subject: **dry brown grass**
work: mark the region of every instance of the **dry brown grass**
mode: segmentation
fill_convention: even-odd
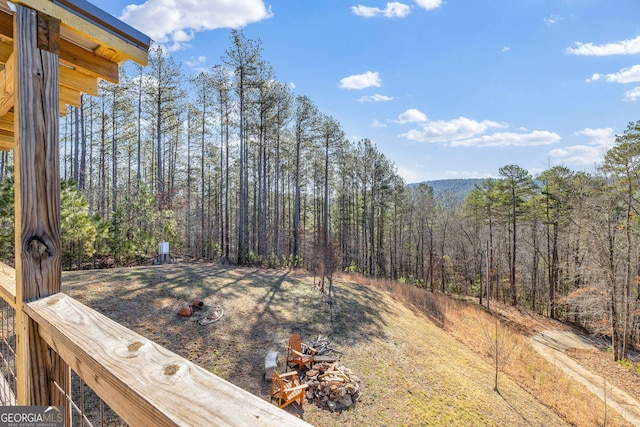
[[[235,268],[209,264],[175,265],[64,273],[63,290],[93,308],[256,395],[268,399],[269,384],[263,380],[263,358],[267,350],[280,350],[280,367],[284,367],[283,357],[290,333],[300,333],[306,342],[318,334],[326,334],[340,353],[340,363],[352,369],[362,380],[362,399],[352,408],[337,415],[305,403],[302,417],[317,426],[409,425],[522,426],[598,425],[600,408],[588,406],[591,400],[586,391],[564,377],[532,352],[524,340],[517,343],[517,350],[500,381],[500,394],[493,391],[493,370],[477,327],[493,318],[478,307],[397,283],[360,281],[346,276],[336,281],[337,304],[330,307],[314,285],[312,278],[302,273]],[[222,304],[226,313],[219,322],[204,326],[176,316],[177,307],[198,297]],[[609,413],[608,425],[625,425],[613,421]]]
[[[528,335],[548,329],[568,329],[568,327],[556,321],[529,313],[498,303],[493,303],[492,313],[488,313],[485,308],[473,303],[453,298],[396,282],[384,281],[370,281],[360,279],[370,286],[384,290],[400,300],[424,312],[445,330],[469,348],[473,349],[489,363],[493,361],[484,331],[492,325],[497,315],[503,326],[514,331],[507,336],[516,350],[505,367],[504,373],[544,405],[552,409],[569,423],[578,426],[599,426],[604,424],[605,414],[604,404],[585,388],[565,375],[558,369],[546,362],[530,345]],[[608,409],[606,416],[606,425],[629,425],[619,415]]]

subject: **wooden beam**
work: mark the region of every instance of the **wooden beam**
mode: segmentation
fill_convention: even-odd
[[[15,147],[13,140],[11,141],[6,140],[2,138],[0,138],[0,151],[5,151],[7,152],[13,150]]]
[[[0,40],[0,63],[5,63],[8,59],[13,51],[13,43],[9,41]]]
[[[37,13],[38,24],[37,35],[37,48],[43,50],[59,55],[60,53],[60,20],[57,19],[43,13]]]
[[[81,93],[73,89],[69,88],[65,86],[60,86],[60,101],[66,105],[71,105],[75,107],[81,107]]]
[[[107,59],[113,62],[120,64],[126,61],[126,58],[119,52],[109,46],[104,45],[100,45],[93,51],[98,55]]]
[[[17,148],[14,153],[15,171],[15,229],[16,297],[18,304],[59,292],[61,287],[60,175],[59,170],[59,98],[58,55],[38,48],[38,16],[30,9],[21,5],[16,5],[13,28],[15,67],[14,80],[15,94],[14,125]],[[56,381],[64,390],[69,391],[69,370],[58,356],[49,354],[46,343],[40,338],[37,324],[26,316],[23,310],[16,310],[16,377],[17,401],[19,405],[36,405],[40,406],[67,405],[65,397],[53,385]],[[47,32],[56,32],[55,25],[49,25]]]
[[[15,71],[16,66],[15,55],[11,54],[5,65],[5,69],[0,71],[0,116],[4,116],[14,105]]]
[[[13,135],[14,127],[14,114],[11,112],[7,112],[4,116],[0,117],[0,131],[5,131],[9,132]]]
[[[23,228],[19,241],[20,251],[16,250],[22,258],[21,267],[27,266],[35,271],[21,272],[25,275],[39,272],[43,275],[36,277],[28,283],[23,283],[25,294],[30,299],[59,291],[61,278],[61,254],[59,206],[60,189],[59,185],[58,126],[58,102],[59,96],[58,73],[58,55],[38,49],[35,30],[36,24],[30,9],[18,6],[24,16],[16,16],[17,23],[22,26],[16,28],[16,33],[22,40],[15,39],[18,54],[15,79],[17,88],[16,95],[17,102],[14,114],[15,125],[20,141],[20,177],[27,176],[30,181],[21,181],[21,204],[31,208],[20,211]]]
[[[7,149],[3,151],[5,151],[15,148],[14,135],[15,134],[11,131],[1,130],[0,128],[0,146],[4,145],[3,144],[7,146]]]
[[[63,86],[74,89],[80,92],[95,96],[98,96],[98,80],[94,77],[85,74],[61,64],[59,67],[60,79],[60,84]]]
[[[8,113],[0,119],[0,151],[9,151],[15,149],[15,142],[13,128],[14,127],[13,120],[13,113]]]
[[[149,37],[112,16],[106,12],[90,3],[86,0],[55,0],[57,4],[67,9],[72,11],[77,15],[94,24],[104,29],[139,48],[145,50],[149,48],[151,41]]]
[[[60,355],[97,395],[129,425],[160,426],[310,426],[306,422],[268,402],[226,381],[135,332],[130,330],[63,293],[59,293],[24,305],[25,312],[38,323],[41,335],[51,348]]]
[[[107,45],[114,52],[119,53],[119,58],[109,58],[118,62],[130,59],[143,65],[147,65],[148,61],[148,54],[146,49],[139,48],[123,40],[119,37],[86,20],[79,16],[57,5],[53,2],[49,0],[15,0],[16,3],[25,5],[61,20],[62,24],[71,30],[89,39],[99,45]]]
[[[1,262],[0,263],[0,297],[8,303],[15,309],[17,308],[16,299],[16,281],[15,270],[9,266]]]
[[[113,83],[118,83],[119,72],[119,68],[118,64],[66,40],[60,40],[60,61],[68,65],[80,70],[89,75],[98,78],[102,78]]]
[[[53,41],[59,44],[60,52],[60,60],[64,63],[68,64],[71,68],[76,68],[95,78],[102,78],[114,83],[118,83],[118,61],[123,59],[112,53],[113,49],[99,47],[95,52],[84,48],[67,40],[58,39]],[[7,40],[13,40],[12,29],[13,24],[6,24],[7,19],[12,19],[12,16],[0,11],[0,35]],[[5,41],[0,44],[0,59],[4,56],[8,56],[12,50]],[[45,2],[53,4],[49,0]]]
[[[2,38],[10,41],[13,40],[13,15],[9,13],[3,12],[5,11],[0,11],[0,38]]]

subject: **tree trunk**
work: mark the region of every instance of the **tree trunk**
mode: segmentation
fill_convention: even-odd
[[[118,176],[117,172],[118,160],[118,153],[117,140],[118,136],[116,106],[116,92],[114,88],[113,93],[112,112],[111,116],[112,120],[112,191],[112,211],[114,214],[117,210],[117,190]]]
[[[86,170],[86,160],[87,144],[85,131],[84,108],[84,96],[85,95],[81,94],[80,103],[80,134],[81,142],[80,161],[78,179],[78,187],[81,191],[85,190]]]

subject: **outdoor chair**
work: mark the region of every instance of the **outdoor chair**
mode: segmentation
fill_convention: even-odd
[[[296,365],[298,370],[301,370],[304,366],[313,362],[316,351],[315,349],[307,345],[305,345],[309,353],[305,353],[303,350],[300,335],[298,334],[294,334],[290,336],[289,344],[287,354],[287,370],[292,365]]]
[[[293,402],[298,401],[299,405],[302,406],[304,400],[307,384],[301,385],[298,380],[297,371],[292,371],[282,374],[278,374],[275,370],[272,377],[271,394],[271,399],[276,398],[279,408],[283,408]]]

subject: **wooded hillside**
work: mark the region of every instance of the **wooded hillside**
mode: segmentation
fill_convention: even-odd
[[[640,122],[630,124],[606,155],[603,166],[592,174],[555,166],[534,177],[515,164],[497,170],[499,178],[482,180],[462,202],[446,192],[436,196],[426,183],[409,187],[397,173],[392,162],[368,139],[349,142],[336,119],[322,113],[313,101],[279,82],[273,69],[262,55],[260,41],[246,39],[241,31],[231,31],[229,47],[217,66],[188,77],[168,54],[157,48],[151,52],[149,66],[124,69],[118,86],[102,81],[96,97],[83,96],[81,108],[69,108],[61,126],[62,219],[65,269],[148,263],[157,255],[159,241],[169,241],[173,256],[269,267],[304,267],[318,273],[331,291],[331,272],[340,270],[405,281],[431,290],[507,301],[553,317],[578,322],[595,333],[611,336],[614,359],[621,359],[640,338],[640,253],[639,194]],[[0,254],[9,263],[13,257],[13,186],[11,154],[0,152]]]

